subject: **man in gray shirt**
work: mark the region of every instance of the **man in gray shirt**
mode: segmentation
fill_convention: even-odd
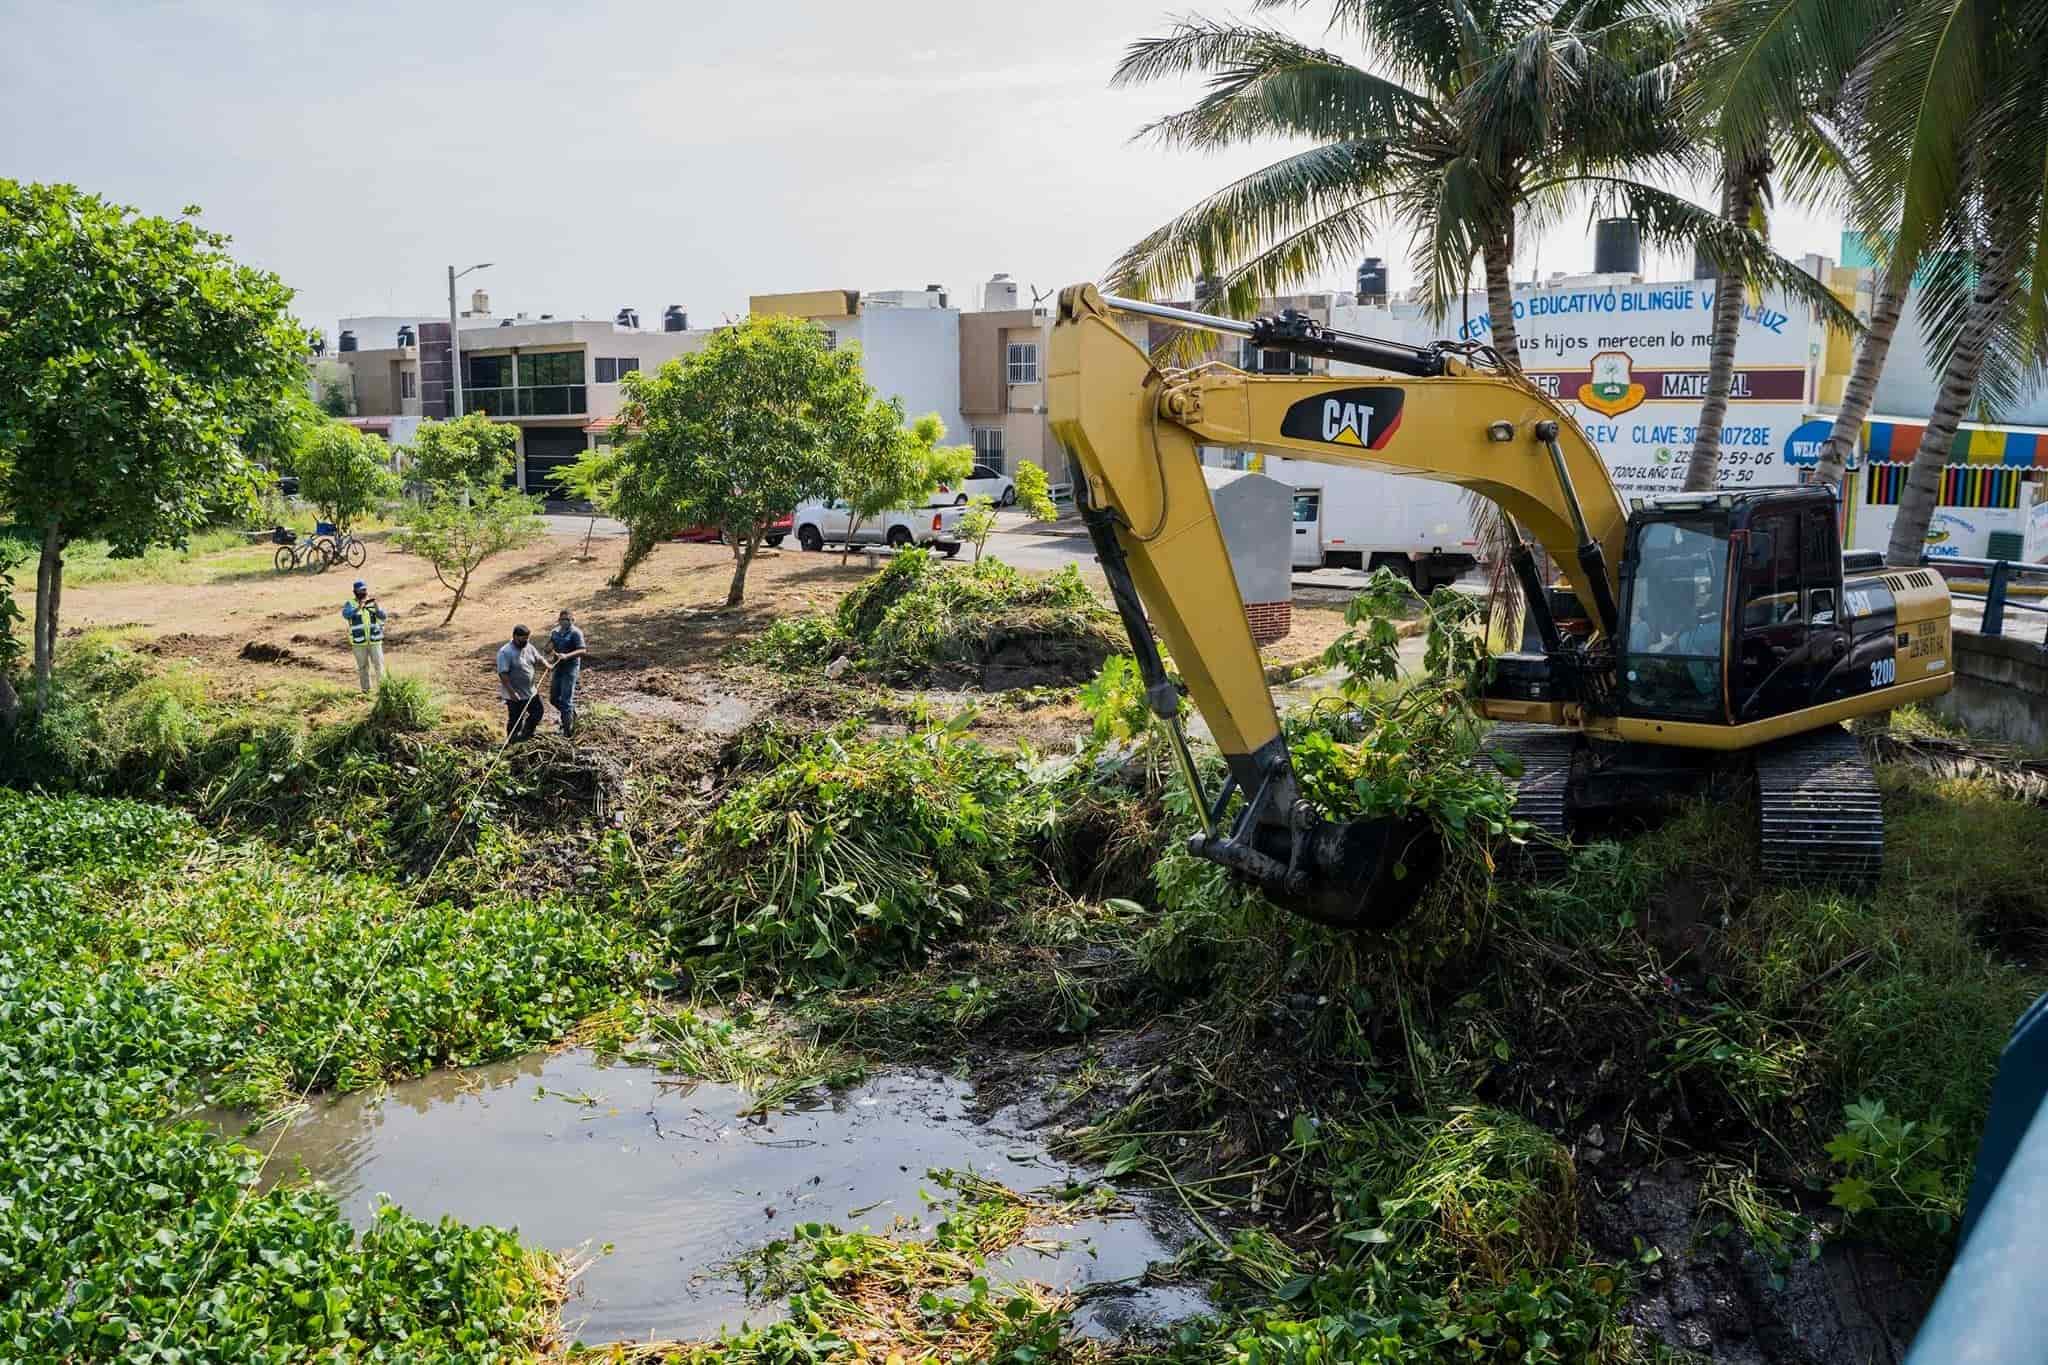
[[[530,632],[524,624],[514,626],[510,642],[499,649],[496,660],[500,694],[507,707],[507,744],[529,738],[534,732],[541,718],[543,707],[536,693],[536,684],[544,668],[542,657],[530,642]]]

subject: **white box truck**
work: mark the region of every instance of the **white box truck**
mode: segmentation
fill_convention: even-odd
[[[1479,545],[1465,490],[1448,483],[1269,456],[1262,472],[1295,488],[1291,559],[1296,568],[1337,567],[1367,569],[1389,567],[1404,574],[1424,593],[1456,580],[1478,564]]]

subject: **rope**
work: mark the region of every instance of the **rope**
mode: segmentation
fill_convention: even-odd
[[[338,1028],[310,1073],[309,1079],[278,1125],[277,1135],[259,1163],[258,1180],[274,1158],[298,1114],[305,1109],[322,1070],[332,1058],[341,1038],[349,1031],[369,987],[401,935],[394,932],[364,974],[362,983],[351,997]],[[159,1354],[171,1332],[175,1329],[194,1293],[205,1280],[220,1249],[256,1189],[258,1181],[252,1180],[244,1187],[167,1322],[151,1346],[152,1354]],[[431,881],[468,819],[478,797],[512,741],[510,731],[492,755],[468,797],[445,843],[421,880],[422,885]],[[401,926],[420,908],[417,897]],[[551,670],[551,664],[540,676]]]

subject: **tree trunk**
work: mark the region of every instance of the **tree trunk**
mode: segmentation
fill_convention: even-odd
[[[1480,558],[1487,565],[1490,611],[1498,621],[1510,624],[1519,619],[1522,608],[1521,585],[1510,569],[1507,550],[1506,513],[1496,502],[1473,490],[1465,494]],[[1513,243],[1511,227],[1482,249],[1492,346],[1507,369],[1517,374],[1522,370],[1513,305]],[[1547,583],[1552,572],[1547,555],[1537,546],[1539,572]]]
[[[1990,340],[2016,292],[2019,259],[2032,234],[1999,230],[1994,222],[1992,253],[1980,272],[1968,315],[1945,367],[1937,401],[1920,440],[1901,497],[1886,556],[1889,566],[1908,567],[1918,565],[1957,427],[1972,402],[1984,355]]]
[[[1696,427],[1696,436],[1682,488],[1686,492],[1715,489],[1719,482],[1721,437],[1731,389],[1746,282],[1740,275],[1723,269],[1717,276],[1707,388]],[[1725,162],[1722,218],[1733,226],[1747,227],[1756,201],[1758,178],[1753,159],[1742,155],[1730,155]]]
[[[35,715],[40,718],[49,706],[52,671],[59,627],[63,541],[60,525],[54,520],[47,525],[38,569],[36,611],[33,639],[33,659],[36,688]]]
[[[0,732],[13,729],[17,721],[19,713],[19,698],[4,668],[0,668]]]
[[[1911,265],[1894,262],[1880,279],[1867,330],[1859,344],[1854,366],[1833,426],[1820,452],[1815,479],[1839,489],[1848,454],[1857,447],[1863,425],[1874,402],[1874,394],[1911,283]]]
[[[594,533],[596,515],[593,513],[589,520],[586,531],[586,537],[580,558],[586,561],[591,558],[590,547]]]
[[[616,589],[625,587],[629,576],[659,543],[651,536],[643,535],[639,529],[630,527],[627,545],[619,568],[609,581],[609,586]]]
[[[1511,227],[1497,241],[1489,242],[1482,250],[1492,344],[1506,367],[1518,372],[1523,368],[1519,353],[1517,329],[1513,309],[1513,282],[1512,277],[1513,241]]]
[[[728,609],[737,607],[743,604],[746,575],[761,541],[757,532],[748,536],[743,545],[735,544],[735,569],[725,604]]]
[[[842,568],[846,567],[849,560],[851,551],[854,546],[855,534],[861,521],[860,517],[849,509],[849,525],[847,530],[845,543],[842,549]]]
[[[466,572],[457,586],[449,608],[440,625],[444,627],[450,623],[466,592],[466,588],[470,575]]]

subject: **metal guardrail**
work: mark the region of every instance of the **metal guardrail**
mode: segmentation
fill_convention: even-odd
[[[464,388],[464,406],[466,411],[498,418],[536,416],[586,416],[586,385],[575,385]]]
[[[2011,599],[2007,590],[2014,575],[2048,577],[2048,565],[2021,561],[1980,559],[1951,556],[1934,557],[1922,554],[1920,563],[1938,570],[1954,565],[1985,570],[1987,587],[1980,634],[1997,637],[2003,633],[2004,613],[2008,608],[2048,614],[2048,606]]]

